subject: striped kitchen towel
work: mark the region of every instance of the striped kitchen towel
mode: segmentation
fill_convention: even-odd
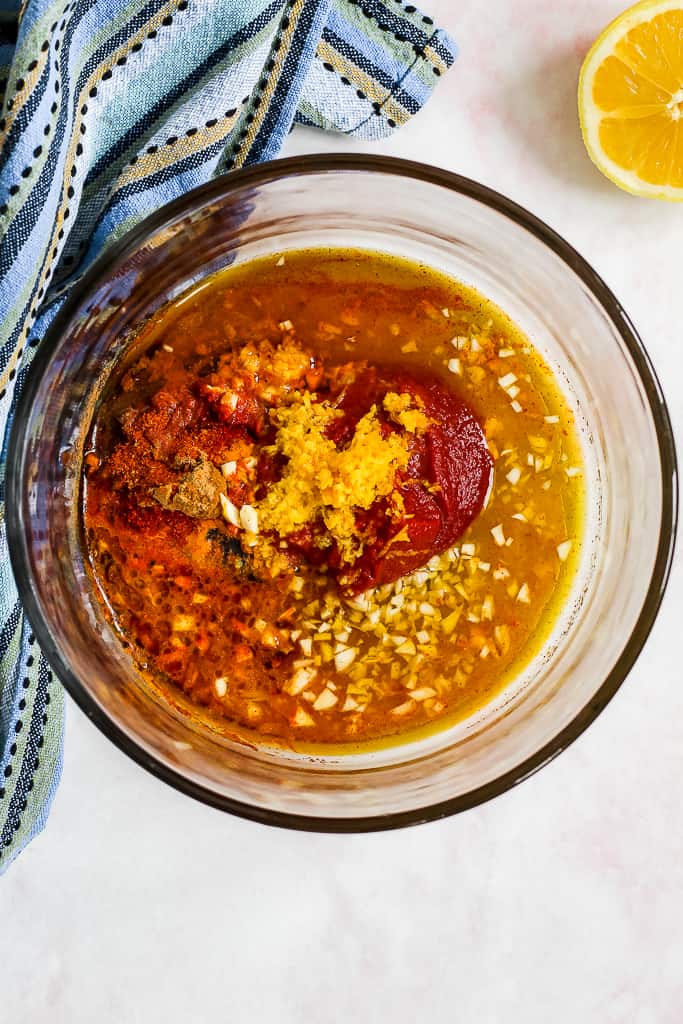
[[[69,287],[102,249],[154,210],[218,173],[275,157],[293,123],[313,126],[379,141],[417,112],[455,56],[454,43],[428,16],[400,0],[27,0],[17,22],[8,16],[0,0],[0,74],[4,96],[0,124],[0,426],[3,443],[0,467],[0,503],[3,499],[8,429],[32,356]],[[0,873],[44,825],[59,778],[62,761],[64,694],[40,651],[20,606],[10,571],[3,510],[0,506]]]

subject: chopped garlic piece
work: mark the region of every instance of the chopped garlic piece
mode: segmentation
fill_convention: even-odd
[[[523,583],[518,592],[517,593],[516,600],[523,603],[530,603],[530,591],[527,583]]]
[[[393,708],[391,713],[396,716],[403,716],[414,710],[416,706],[415,702],[411,698],[405,702]]]
[[[254,534],[258,534],[258,514],[253,505],[246,504],[241,507],[239,514],[240,522],[243,528],[248,532]]]
[[[309,727],[315,724],[315,720],[301,707],[297,707],[293,719],[293,725],[301,727]]]
[[[283,688],[290,696],[295,696],[302,692],[315,677],[317,673],[316,669],[303,667],[298,669],[290,679],[286,683]]]
[[[511,407],[515,413],[521,413],[522,411],[522,407],[520,403],[516,400],[511,401]]]
[[[277,261],[275,265],[278,267],[282,267],[285,263],[285,259],[284,255],[281,255]]]
[[[498,358],[505,358],[514,357],[515,353],[514,349],[510,348],[501,348],[498,352]]]
[[[338,701],[338,697],[329,689],[325,688],[316,699],[313,705],[315,711],[327,710],[336,705]]]
[[[462,613],[462,609],[456,609],[443,619],[441,625],[444,632],[448,634],[452,632],[456,625]]]
[[[506,542],[504,531],[502,524],[498,524],[490,530],[495,542],[499,546],[503,546]]]
[[[236,527],[240,527],[240,518],[238,509],[230,499],[225,494],[220,493],[219,497],[223,516],[227,522]]]
[[[557,552],[558,556],[562,562],[566,561],[571,551],[573,544],[572,540],[566,540],[557,546]]]
[[[447,365],[450,372],[457,375],[462,375],[462,365],[460,359],[456,358],[450,358]]]
[[[498,378],[498,383],[500,387],[504,390],[506,390],[516,383],[517,379],[517,375],[511,372],[502,377]]]
[[[224,477],[226,478],[235,474],[237,469],[237,463],[234,459],[221,465],[221,471]]]
[[[355,648],[345,648],[334,655],[335,669],[339,672],[345,671],[352,663],[355,659],[357,652]]]
[[[494,626],[494,635],[496,642],[502,653],[506,653],[509,649],[510,645],[510,631],[508,625]]]
[[[405,640],[401,645],[396,648],[396,654],[407,654],[414,655],[416,652],[415,644],[410,640]]]
[[[228,686],[227,685],[227,679],[224,677],[217,677],[214,682],[214,688],[217,695],[220,699],[226,695]]]
[[[559,416],[555,415],[546,415],[544,418],[544,422],[548,424],[556,424],[560,422]]]
[[[419,688],[410,691],[410,695],[411,699],[419,702],[437,696],[436,691],[430,687],[427,686]]]
[[[522,474],[521,468],[519,466],[515,466],[506,474],[506,479],[515,487],[518,483]]]

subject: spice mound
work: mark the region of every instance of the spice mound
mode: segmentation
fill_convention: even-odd
[[[383,370],[358,361],[326,367],[320,357],[299,344],[288,331],[280,345],[247,346],[222,356],[213,372],[175,391],[158,392],[145,407],[127,410],[120,420],[125,439],[114,451],[110,466],[117,486],[136,487],[132,497],[142,511],[156,506],[198,519],[223,518],[227,535],[249,559],[254,575],[273,578],[305,562],[326,567],[344,593],[354,595],[379,584],[393,582],[451,546],[481,509],[491,480],[492,462],[483,432],[470,408],[436,379]],[[146,489],[138,487],[141,459],[155,484]]]

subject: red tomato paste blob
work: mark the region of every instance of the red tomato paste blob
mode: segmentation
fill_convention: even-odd
[[[426,564],[430,558],[452,546],[482,509],[491,483],[493,464],[483,431],[470,407],[434,377],[399,373],[392,375],[369,367],[356,378],[343,394],[337,406],[346,414],[334,423],[328,434],[339,448],[350,442],[359,421],[374,405],[380,411],[387,392],[406,393],[417,400],[431,423],[424,433],[413,435],[407,468],[397,472],[395,488],[403,499],[405,514],[400,518],[388,516],[389,497],[378,500],[370,509],[356,512],[356,522],[361,536],[375,536],[354,563],[342,562],[335,548],[320,551],[312,535],[298,537],[295,546],[313,563],[325,561],[343,591],[352,595],[378,585],[390,583]],[[393,429],[387,419],[386,430]]]

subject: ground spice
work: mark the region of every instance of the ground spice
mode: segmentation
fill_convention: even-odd
[[[223,473],[205,458],[199,461],[198,465],[188,472],[177,484],[165,484],[152,489],[152,494],[162,507],[182,513],[190,517],[204,519],[220,516],[221,509],[220,496],[224,488]]]

